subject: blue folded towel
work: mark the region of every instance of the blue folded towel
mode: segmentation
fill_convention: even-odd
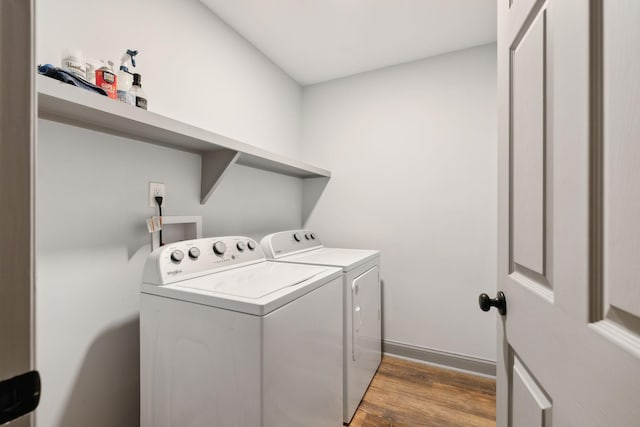
[[[105,96],[108,96],[105,90],[67,71],[49,64],[38,65],[38,72],[41,74],[78,87],[98,93]]]

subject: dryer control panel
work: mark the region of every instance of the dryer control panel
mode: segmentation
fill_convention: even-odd
[[[152,284],[163,285],[197,277],[236,267],[266,261],[265,256],[262,250],[255,240],[247,237],[235,236],[225,237],[207,238],[170,243],[152,252],[145,263],[143,282]]]
[[[316,233],[310,230],[290,230],[267,235],[261,241],[261,245],[264,252],[268,258],[275,259],[295,253],[318,248],[323,246],[319,238]]]

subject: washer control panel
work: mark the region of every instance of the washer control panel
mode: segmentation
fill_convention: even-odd
[[[265,261],[264,253],[254,240],[247,237],[232,236],[228,237],[206,238],[170,243],[156,250],[149,255],[145,265],[143,281],[147,283],[162,285],[205,275],[242,265]]]
[[[322,243],[316,233],[310,230],[292,230],[275,233],[266,236],[262,239],[261,244],[263,250],[268,258],[277,258],[301,251],[322,247]]]

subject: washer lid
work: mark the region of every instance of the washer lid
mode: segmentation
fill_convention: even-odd
[[[178,288],[194,289],[245,298],[258,299],[282,289],[297,285],[310,279],[325,271],[325,269],[312,266],[296,265],[289,268],[281,263],[262,262],[262,263],[225,272],[176,283]]]
[[[144,283],[140,287],[143,293],[250,314],[260,316],[264,315],[340,277],[341,269],[324,266],[294,264],[263,261],[263,262],[163,285]]]
[[[350,249],[334,248],[322,248],[280,258],[279,261],[318,265],[341,267],[346,272],[374,258],[379,256],[379,251],[373,250]]]

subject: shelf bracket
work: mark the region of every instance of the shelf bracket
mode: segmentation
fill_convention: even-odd
[[[235,163],[241,152],[225,149],[219,149],[221,150],[202,152],[201,157],[201,204],[204,205],[213,192],[217,187],[231,166]]]
[[[303,178],[302,211],[302,225],[305,226],[322,194],[329,181],[330,177],[321,177],[317,178]]]

